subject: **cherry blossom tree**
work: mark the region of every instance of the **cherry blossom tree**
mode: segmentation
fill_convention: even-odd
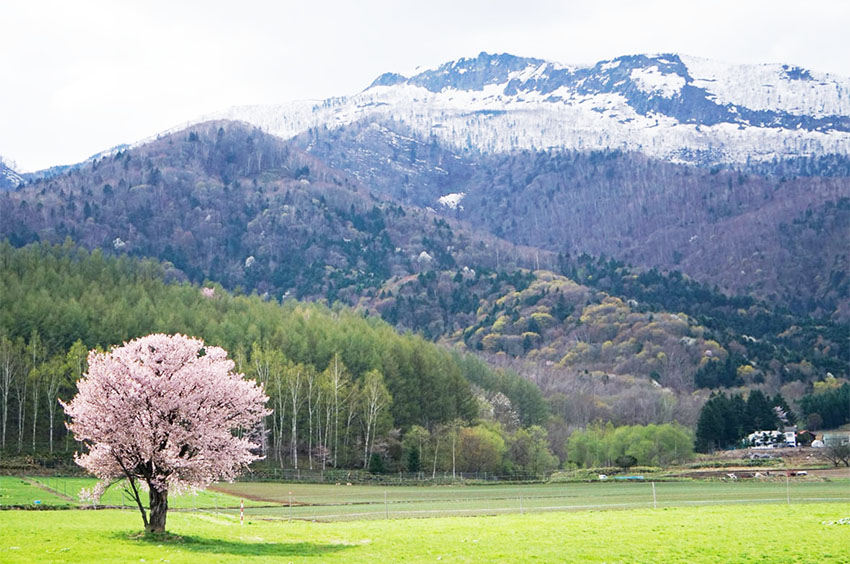
[[[259,446],[244,436],[271,412],[265,406],[268,399],[261,385],[233,371],[234,363],[222,348],[204,345],[202,340],[179,335],[152,334],[129,342],[106,353],[89,352],[88,371],[78,383],[78,393],[70,402],[62,404],[71,421],[68,426],[87,451],[75,457],[76,462],[101,479],[91,495],[96,500],[111,482],[125,478],[139,508],[146,532],[165,532],[168,493],[203,488],[215,481],[233,479],[249,464],[260,457],[253,453]],[[141,501],[140,487],[149,491],[150,520]]]

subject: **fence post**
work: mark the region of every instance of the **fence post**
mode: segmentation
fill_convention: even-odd
[[[386,489],[384,493],[385,509],[385,519],[388,519],[388,507],[387,492]]]
[[[787,504],[790,505],[790,472],[786,471],[786,494]]]
[[[655,484],[656,483],[652,482],[653,506],[655,510],[656,508],[657,510],[657,502]]]
[[[521,493],[519,497],[519,502],[521,515],[525,514],[524,513],[523,506],[523,501]]]

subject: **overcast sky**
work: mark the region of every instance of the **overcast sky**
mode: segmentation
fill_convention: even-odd
[[[343,2],[275,1],[83,1],[1,0],[0,21],[0,154],[24,171],[77,162],[101,150],[142,139],[203,114],[233,105],[322,98],[357,93],[384,71],[404,72],[487,51],[537,57],[564,63],[591,63],[625,54],[677,52],[735,63],[782,62],[850,77],[849,3],[842,0],[701,0],[638,0],[581,2],[537,0],[351,0]]]

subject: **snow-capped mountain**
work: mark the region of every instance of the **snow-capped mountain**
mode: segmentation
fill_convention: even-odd
[[[454,147],[496,152],[530,149],[618,149],[636,151],[667,160],[702,164],[729,163],[831,154],[850,155],[850,79],[780,64],[732,65],[677,54],[624,56],[590,66],[567,66],[538,59],[481,53],[478,57],[457,60],[409,77],[391,73],[381,75],[365,90],[353,96],[266,106],[241,106],[203,117],[200,121],[223,118],[247,121],[285,139],[315,127],[335,128],[363,120],[400,122],[417,134],[434,137]]]
[[[23,182],[23,178],[11,168],[4,163],[2,158],[0,158],[0,190],[11,189],[16,187],[19,183]]]

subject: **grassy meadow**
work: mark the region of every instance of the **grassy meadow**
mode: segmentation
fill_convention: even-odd
[[[195,495],[171,496],[167,537],[144,537],[138,511],[125,510],[0,511],[0,562],[278,562],[470,562],[640,562],[689,563],[739,562],[850,563],[850,525],[839,522],[850,519],[850,480],[776,481],[657,483],[654,499],[651,483],[586,483],[473,486],[396,487],[244,482],[220,485]],[[37,498],[42,506],[75,506],[66,494],[94,484],[93,478],[0,478],[0,505],[28,505]],[[121,490],[114,485],[101,500],[104,505],[121,506]],[[240,524],[236,507],[245,499],[246,524]]]
[[[0,507],[5,506],[22,506],[35,505],[36,503],[53,506],[72,505],[68,500],[59,494],[40,488],[34,480],[19,477],[5,476],[0,476]]]
[[[751,480],[734,482],[708,481],[664,482],[653,484],[649,482],[564,483],[554,484],[502,484],[482,486],[396,486],[392,487],[315,484],[286,484],[263,482],[242,482],[215,485],[216,490],[234,496],[269,502],[255,507],[246,507],[246,514],[259,518],[336,520],[486,515],[548,511],[584,511],[594,509],[621,509],[726,504],[838,502],[850,503],[850,479],[826,481],[793,479],[787,483],[781,478],[761,481]]]
[[[97,482],[95,478],[47,477],[22,477],[0,476],[0,507],[12,505],[19,506],[84,506],[89,504],[80,500],[79,493],[84,488],[92,488]],[[271,505],[274,501],[256,501],[246,498],[235,497],[219,491],[207,490],[169,496],[169,507],[173,509],[237,509],[243,501],[246,507]],[[98,503],[105,506],[135,508],[135,503],[131,496],[125,492],[121,483],[115,483],[106,490]],[[148,493],[142,490],[142,499],[146,504]]]
[[[174,510],[210,510],[238,515],[240,503],[244,503],[246,515],[252,518],[317,520],[326,521],[422,517],[474,516],[551,511],[584,511],[598,509],[630,509],[729,504],[747,505],[777,503],[850,502],[850,478],[828,480],[777,477],[763,480],[658,482],[640,481],[577,482],[542,484],[519,484],[412,486],[397,486],[254,482],[220,483],[205,491],[169,496],[169,507]],[[89,504],[79,500],[80,489],[93,487],[97,481],[92,478],[42,477],[28,478],[0,477],[0,505],[33,505],[37,500],[40,506],[84,507]],[[119,483],[110,487],[99,500],[100,507],[135,509],[134,502]],[[142,499],[147,502],[147,493],[142,491]]]
[[[0,511],[0,563],[55,562],[166,562],[170,563],[209,562],[357,563],[376,562],[598,562],[649,563],[784,562],[822,564],[850,562],[850,526],[834,523],[850,516],[848,503],[815,503],[795,505],[732,505],[607,511],[419,519],[374,520],[326,523],[269,521],[250,519],[242,526],[236,517],[202,512],[170,512],[167,538],[146,538],[138,534],[142,526],[138,515],[128,511]]]

